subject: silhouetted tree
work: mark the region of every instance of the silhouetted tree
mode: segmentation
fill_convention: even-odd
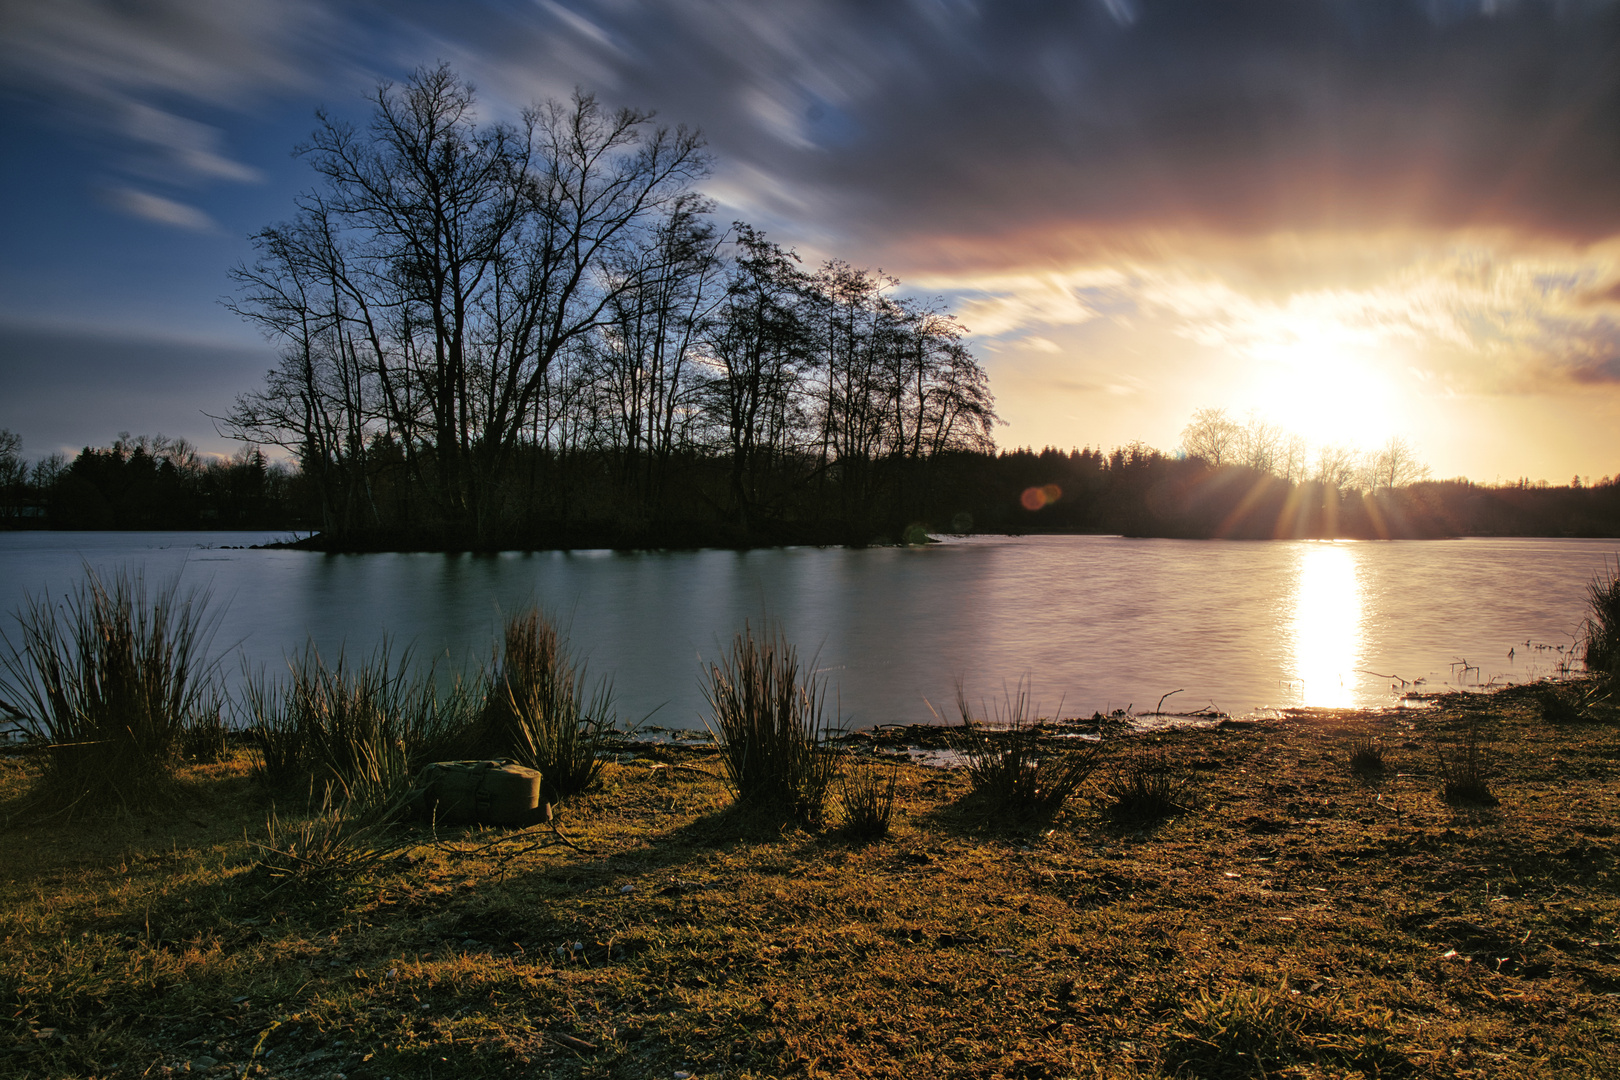
[[[478,124],[472,87],[445,65],[418,71],[404,87],[378,86],[369,125],[362,131],[323,114],[309,144],[299,149],[325,183],[300,201],[297,221],[260,233],[260,262],[236,272],[245,292],[236,307],[284,343],[283,364],[261,395],[244,401],[226,422],[239,435],[287,444],[319,470],[327,463],[357,461],[378,431],[401,447],[412,477],[446,526],[481,538],[498,529],[505,511],[502,501],[520,442],[534,430],[552,364],[608,321],[612,301],[637,286],[636,249],[654,243],[661,218],[689,205],[689,187],[708,167],[696,133],[651,127],[649,113],[608,110],[586,93],[526,110],[517,125]],[[335,404],[343,418],[331,421],[316,404]]]

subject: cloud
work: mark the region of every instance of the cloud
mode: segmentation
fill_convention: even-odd
[[[737,186],[755,177],[772,203],[798,205],[843,255],[909,272],[1028,256],[1032,246],[1090,246],[1145,228],[1249,236],[1292,230],[1504,228],[1587,241],[1620,232],[1620,1],[1579,2],[1260,0],[1234,5],[1195,0],[1102,0],[1058,7],[924,0],[879,6],[856,0],[814,0],[762,7],[751,0],[541,0],[533,5],[400,3],[380,12],[309,0],[169,0],[139,5],[60,0],[50,4],[8,4],[0,18],[0,55],[14,89],[64,103],[86,124],[99,116],[200,179],[246,179],[250,174],[181,117],[196,103],[244,108],[265,93],[307,92],[380,67],[396,74],[444,56],[482,87],[493,115],[580,85],[704,129]]]
[[[13,97],[39,104],[51,120],[99,138],[111,138],[136,155],[135,171],[163,170],[171,179],[255,181],[257,171],[223,154],[218,129],[181,116],[180,109],[250,108],[267,94],[309,89],[317,84],[312,61],[321,54],[319,33],[332,22],[322,5],[306,0],[267,4],[246,0],[163,0],[135,5],[84,0],[53,0],[49,3],[7,3],[0,10],[0,81]]]
[[[129,188],[115,188],[107,192],[108,201],[117,208],[135,217],[160,224],[198,232],[218,232],[218,227],[211,217],[199,209],[159,196]]]
[[[934,264],[954,244],[958,256],[981,255],[1011,234],[1090,236],[1151,227],[1247,236],[1296,229],[1512,227],[1533,233],[1590,239],[1620,231],[1620,145],[1612,131],[1620,106],[1620,9],[1613,3],[1342,3],[1302,0],[1215,5],[1199,0],[1073,5],[1063,9],[957,4],[875,5],[814,0],[763,16],[753,4],[714,0],[686,5],[574,4],[614,47],[590,51],[590,63],[613,66],[617,89],[705,127],[721,154],[788,185],[898,270]],[[843,118],[836,139],[816,125],[829,109]],[[906,245],[908,266],[894,266],[896,245]]]
[[[1195,239],[1059,269],[932,275],[914,283],[950,295],[975,333],[1013,345],[1031,345],[1055,330],[1105,321],[1156,325],[1206,349],[1264,365],[1309,355],[1356,355],[1392,369],[1405,363],[1452,392],[1507,394],[1610,382],[1620,352],[1620,320],[1590,297],[1620,272],[1620,241],[1581,246],[1513,243],[1494,234],[1366,237],[1291,234],[1215,243]]]
[[[8,390],[0,399],[0,426],[22,433],[32,455],[108,443],[121,430],[182,436],[209,451],[230,451],[233,445],[218,436],[205,413],[222,414],[243,389],[252,385],[274,361],[270,348],[166,336],[88,333],[81,330],[0,323],[0,381]]]

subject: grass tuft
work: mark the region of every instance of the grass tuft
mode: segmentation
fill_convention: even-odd
[[[1443,784],[1442,797],[1448,803],[1455,806],[1495,806],[1500,802],[1490,789],[1488,781],[1492,771],[1492,744],[1484,735],[1478,721],[1471,718],[1464,729],[1461,740],[1448,752],[1437,745],[1436,751]]]
[[[259,854],[256,863],[270,878],[315,883],[371,872],[416,843],[410,836],[395,825],[405,805],[399,792],[387,800],[367,799],[365,792],[350,792],[340,798],[336,783],[326,786],[320,808],[309,817],[284,821],[273,809],[266,822],[266,839],[255,844]]]
[[[475,738],[474,756],[509,757],[541,773],[545,799],[572,797],[583,792],[599,777],[605,754],[619,744],[623,734],[616,725],[611,682],[604,679],[592,689],[587,687],[585,667],[572,656],[553,621],[533,608],[506,621],[501,652]]]
[[[850,764],[839,776],[839,795],[844,817],[844,831],[853,838],[864,840],[878,840],[888,835],[892,821],[899,771],[894,763],[884,766],[872,761]]]
[[[208,721],[198,717],[219,702],[214,668],[205,656],[218,617],[206,615],[207,593],[179,590],[177,579],[149,594],[141,575],[120,572],[108,582],[87,566],[85,579],[62,604],[30,597],[16,616],[20,641],[4,636],[5,652],[0,657],[0,696],[26,736],[43,744],[48,765],[30,800],[35,809],[69,815],[85,807],[148,808],[168,798],[189,730]]]
[[[1168,1048],[1165,1063],[1171,1072],[1180,1073],[1184,1070],[1198,1076],[1212,1078],[1262,1076],[1309,1058],[1305,1011],[1293,999],[1285,985],[1272,988],[1241,987],[1213,997],[1203,990],[1182,1012]]]
[[[1349,746],[1349,766],[1352,773],[1365,777],[1382,775],[1387,767],[1384,747],[1376,738],[1358,738],[1351,739]]]
[[[1193,778],[1191,774],[1176,767],[1163,752],[1143,749],[1132,754],[1104,788],[1104,812],[1118,823],[1130,825],[1148,824],[1193,810]]]
[[[946,734],[952,748],[964,758],[973,793],[1011,817],[1022,820],[1047,819],[1055,816],[1093,773],[1100,761],[1102,743],[1086,743],[1082,749],[1059,750],[1048,740],[1044,740],[1025,685],[1021,684],[989,721],[975,717],[960,685],[956,701],[962,724],[947,728]]]
[[[767,630],[758,638],[746,623],[725,658],[709,665],[704,692],[713,717],[705,722],[719,746],[725,778],[736,802],[819,828],[827,792],[837,772],[837,759],[825,741],[831,730],[825,719],[825,684],[810,672],[801,672],[797,652],[780,630]]]

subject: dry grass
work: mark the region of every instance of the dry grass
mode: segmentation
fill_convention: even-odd
[[[570,803],[564,831],[582,850],[538,844],[534,832],[420,831],[408,852],[318,890],[278,887],[252,868],[266,811],[245,755],[187,769],[179,812],[87,824],[0,829],[0,1057],[15,1077],[172,1077],[205,1073],[204,1058],[271,1077],[421,1080],[468,1076],[627,1077],[1031,1077],[1352,1076],[1585,1078],[1620,1074],[1620,953],[1612,945],[1620,914],[1620,725],[1546,725],[1529,690],[1378,716],[1316,712],[1155,736],[1144,745],[1199,780],[1199,809],[1144,833],[1115,831],[1101,808],[1076,801],[1039,834],[1011,836],[962,809],[966,774],[899,765],[890,841],[852,846],[838,834],[792,829],[739,838],[715,757],[667,746],[604,769],[599,784]],[[1344,770],[1346,740],[1378,737],[1418,769],[1473,716],[1487,716],[1506,747],[1492,780],[1499,807],[1457,809],[1443,802],[1435,776],[1401,772],[1369,785]],[[0,758],[0,797],[15,800],[35,778],[38,757]]]

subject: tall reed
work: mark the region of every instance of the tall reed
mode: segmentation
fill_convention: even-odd
[[[1588,586],[1588,601],[1589,615],[1585,623],[1584,660],[1588,671],[1611,680],[1620,679],[1620,557],[1611,569],[1607,564]]]
[[[245,721],[261,757],[260,776],[271,787],[321,786],[334,781],[352,798],[370,803],[387,801],[408,784],[412,771],[426,762],[455,754],[465,742],[482,700],[481,686],[458,679],[441,695],[433,669],[414,671],[408,649],[395,660],[386,640],[368,660],[353,664],[342,650],[330,665],[312,644],[290,663],[287,682],[272,682],[262,675],[245,679],[242,698]]]
[[[141,575],[121,570],[108,581],[86,566],[86,577],[62,603],[29,597],[16,617],[20,630],[17,642],[6,636],[0,662],[0,695],[27,735],[45,744],[46,768],[33,797],[39,808],[69,813],[83,807],[143,808],[162,798],[170,788],[188,727],[204,723],[199,714],[218,703],[217,670],[205,656],[219,617],[206,613],[207,592],[180,591],[177,579],[149,592]]]
[[[590,687],[587,683],[586,667],[573,656],[552,620],[532,608],[505,621],[501,653],[495,667],[475,741],[476,753],[512,758],[541,773],[546,797],[568,797],[584,791],[599,776],[604,756],[621,738],[613,709],[612,683],[605,679]]]
[[[719,744],[725,778],[736,801],[770,814],[798,819],[808,825],[819,826],[828,789],[837,774],[838,762],[825,741],[831,730],[826,721],[825,683],[809,671],[801,671],[797,652],[779,629],[768,629],[758,638],[747,624],[735,637],[728,655],[708,667],[704,691],[712,716],[705,723]]]

